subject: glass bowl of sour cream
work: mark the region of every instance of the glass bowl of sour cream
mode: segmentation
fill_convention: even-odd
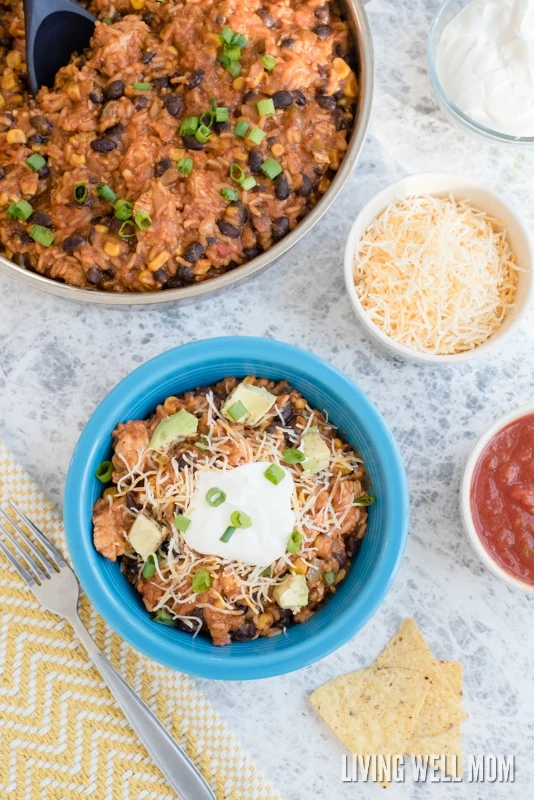
[[[430,30],[427,53],[429,78],[440,105],[448,116],[463,128],[487,140],[513,145],[534,145],[534,0],[445,0],[438,9]]]

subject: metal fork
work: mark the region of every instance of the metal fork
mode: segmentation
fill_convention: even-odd
[[[18,557],[0,540],[0,549],[37,599],[44,608],[66,619],[71,625],[107,684],[131,725],[170,785],[183,800],[215,800],[215,795],[197,768],[146,705],[116,671],[101,652],[82,623],[78,613],[79,585],[73,572],[56,548],[15,504],[9,501],[8,506],[18,516],[19,523],[1,507],[0,511],[4,518],[0,527],[1,534],[10,542]],[[45,550],[46,556],[20,527],[21,521]],[[11,527],[16,536],[7,529],[6,522]]]

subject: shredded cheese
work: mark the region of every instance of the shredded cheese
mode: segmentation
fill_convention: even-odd
[[[506,227],[503,223],[464,201],[456,201],[452,195],[445,199],[427,195],[408,197],[390,205],[366,230],[359,243],[354,266],[355,287],[362,305],[372,321],[386,334],[398,342],[414,350],[443,355],[468,351],[487,341],[501,326],[508,312],[514,306],[518,269],[515,255],[508,244]]]

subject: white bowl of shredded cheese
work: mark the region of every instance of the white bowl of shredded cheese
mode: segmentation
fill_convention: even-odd
[[[518,326],[533,295],[532,264],[532,246],[526,227],[512,207],[494,191],[468,178],[449,173],[424,173],[406,177],[381,190],[360,211],[350,231],[345,252],[345,283],[353,309],[364,327],[381,343],[396,354],[409,359],[433,363],[448,363],[467,360],[494,350]]]

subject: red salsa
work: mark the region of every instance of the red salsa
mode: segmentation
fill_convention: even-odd
[[[471,490],[471,507],[475,526],[483,544],[491,556],[504,570],[528,584],[534,584],[534,414],[529,414],[512,422],[496,434],[482,453],[475,468]]]

